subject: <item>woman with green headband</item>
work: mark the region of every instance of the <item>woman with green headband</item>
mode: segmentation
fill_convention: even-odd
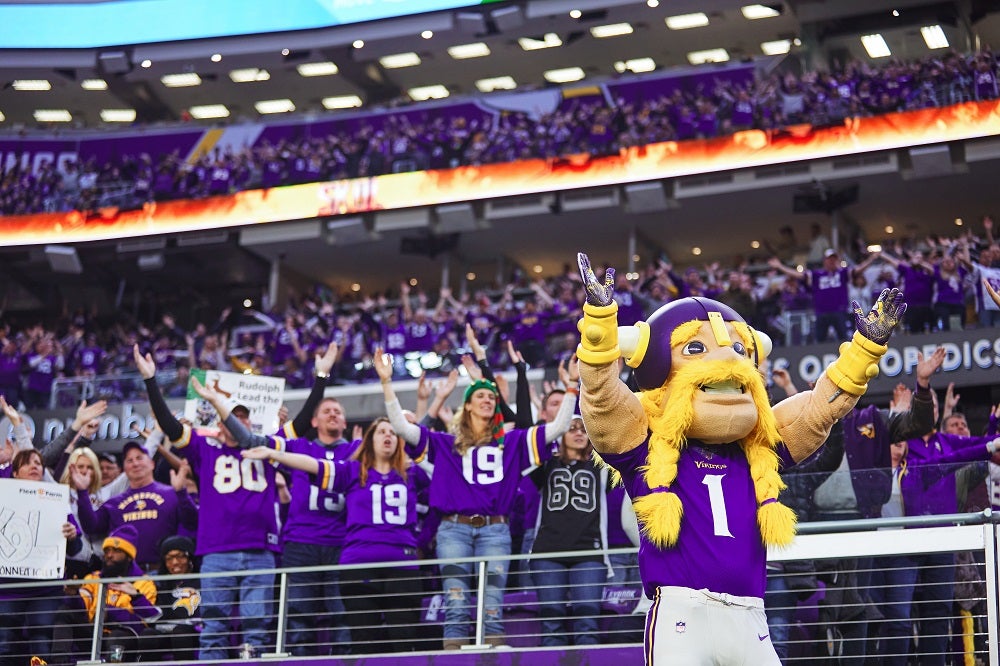
[[[461,410],[447,433],[438,433],[406,421],[391,384],[392,366],[380,348],[375,354],[374,365],[382,383],[388,417],[397,434],[407,443],[406,452],[417,464],[426,458],[436,466],[431,483],[430,505],[441,513],[442,521],[437,534],[437,556],[442,559],[505,556],[510,554],[509,516],[522,474],[542,464],[553,456],[549,442],[559,439],[568,429],[575,409],[579,375],[575,361],[560,369],[560,377],[567,387],[567,394],[554,421],[525,429],[506,430],[498,406],[498,393],[495,383],[478,379],[466,389]],[[469,582],[474,569],[472,563],[445,564],[440,569],[444,580],[445,604],[444,649],[458,649],[469,642],[469,623],[471,619]],[[503,645],[502,605],[508,567],[507,560],[489,561],[486,585],[484,628],[486,643]]]

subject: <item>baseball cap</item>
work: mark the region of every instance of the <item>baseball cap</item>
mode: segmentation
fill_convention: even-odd
[[[840,256],[836,249],[830,248],[829,248],[824,251],[824,257],[836,256]]]
[[[133,439],[128,441],[123,445],[122,452],[122,459],[126,456],[129,450],[134,448],[138,449],[148,456],[148,452],[141,441]]]
[[[117,455],[110,451],[104,451],[97,454],[97,456],[100,461],[106,461],[113,464],[120,465],[120,463]]]
[[[251,411],[247,405],[241,403],[237,403],[232,408],[231,412],[238,417],[242,417],[237,412],[237,410],[241,410],[245,413],[242,416],[249,417]]]

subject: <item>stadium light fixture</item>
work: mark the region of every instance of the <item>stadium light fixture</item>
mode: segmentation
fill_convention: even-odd
[[[770,41],[761,43],[761,47],[763,54],[771,56],[789,53],[791,46],[791,40],[787,39],[780,40]]]
[[[705,13],[701,12],[670,16],[665,18],[665,22],[668,28],[672,30],[678,30],[689,29],[709,25],[709,18]]]
[[[464,59],[489,56],[491,52],[487,44],[480,42],[475,43],[465,44],[452,46],[447,49],[448,54],[454,59]]]
[[[569,67],[560,69],[548,70],[543,73],[544,78],[551,83],[566,83],[578,81],[585,77],[585,73],[583,69],[579,67]]]
[[[136,111],[133,109],[102,109],[100,112],[100,116],[103,122],[109,123],[118,122],[134,122],[136,118]]]
[[[607,38],[632,34],[634,30],[631,24],[624,22],[620,23],[591,27],[590,31],[593,37],[598,38]]]
[[[949,42],[941,26],[937,25],[925,26],[920,28],[921,34],[926,44],[929,49],[939,49],[949,47]]]
[[[360,49],[364,47],[365,43],[362,39],[358,39],[353,42],[352,46],[356,49]]]
[[[2,111],[0,111],[0,122],[4,122],[6,119],[6,118]]]
[[[216,63],[221,62],[221,61],[223,57],[220,53],[214,53],[210,58],[211,62]]]
[[[730,58],[728,53],[725,49],[719,48],[690,52],[687,55],[688,62],[693,65],[728,62]]]
[[[107,90],[108,86],[106,81],[102,79],[86,79],[81,82],[81,86],[84,90],[97,91]]]
[[[865,35],[860,38],[863,45],[870,58],[879,58],[891,56],[891,52],[882,35],[876,32],[875,34]]]
[[[651,57],[640,58],[623,61],[617,61],[614,65],[615,70],[619,73],[631,72],[634,73],[643,73],[653,71],[656,67],[656,63]]]
[[[771,7],[759,4],[754,4],[741,7],[741,11],[744,17],[749,20],[755,20],[767,18],[771,18],[780,16],[780,12]]]
[[[215,119],[228,117],[230,113],[227,107],[222,104],[208,104],[189,107],[188,111],[193,118],[201,120],[204,119]]]
[[[15,90],[22,91],[47,91],[51,90],[51,83],[47,80],[42,79],[38,80],[24,79],[20,79],[12,81],[12,86]]]
[[[441,84],[431,85],[411,88],[407,92],[410,97],[415,101],[425,101],[429,99],[440,99],[447,98],[450,94],[447,88]]]
[[[503,76],[481,79],[475,82],[476,87],[480,92],[487,93],[493,92],[499,90],[512,90],[516,89],[517,85],[514,79],[508,75]]]
[[[361,107],[363,103],[360,97],[356,95],[346,95],[344,96],[338,96],[326,97],[322,99],[322,103],[325,108],[331,110]]]
[[[255,82],[266,81],[270,79],[270,74],[267,69],[253,68],[243,68],[230,71],[229,76],[231,80],[235,83]]]
[[[549,32],[545,34],[541,40],[528,37],[522,37],[518,39],[518,43],[523,50],[530,51],[558,47],[562,45],[562,41],[557,34]]]
[[[36,121],[41,122],[68,122],[72,121],[72,117],[69,111],[64,109],[37,109],[33,114]]]
[[[430,30],[425,30],[421,32],[421,37],[428,40],[432,38],[433,38],[434,33]]]
[[[189,72],[187,73],[169,74],[160,78],[164,86],[172,88],[185,87],[190,87],[199,85],[203,82],[197,73]]]
[[[153,62],[149,59],[144,59],[140,64],[141,67],[147,69],[151,67]]]
[[[420,65],[421,61],[420,57],[414,52],[406,52],[404,53],[394,54],[385,56],[379,59],[380,64],[387,69],[395,69]]]
[[[270,114],[285,113],[295,111],[294,103],[290,99],[284,98],[283,99],[267,100],[258,101],[254,105],[257,112],[263,115]]]
[[[300,75],[304,77],[311,77],[335,75],[339,72],[337,65],[329,60],[320,62],[304,63],[297,66],[297,70]]]

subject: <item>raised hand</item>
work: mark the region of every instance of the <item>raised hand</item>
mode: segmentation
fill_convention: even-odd
[[[915,367],[915,376],[918,384],[925,387],[929,387],[931,377],[942,365],[945,359],[945,350],[943,346],[938,346],[932,354],[926,357],[920,352],[918,352],[918,361]]]
[[[482,360],[486,358],[486,354],[485,350],[480,343],[471,324],[467,323],[465,329],[465,336],[467,344],[474,354],[476,361]]]
[[[589,258],[585,253],[577,253],[579,271],[587,294],[586,300],[589,304],[595,306],[609,306],[613,301],[615,278],[615,269],[608,267],[603,283],[598,280],[591,266]]]
[[[472,357],[467,354],[461,355],[461,363],[466,370],[471,380],[476,381],[483,379],[483,374],[482,370]]]
[[[890,338],[893,329],[899,322],[906,309],[906,304],[903,300],[903,294],[897,288],[883,290],[876,302],[866,314],[856,300],[852,302],[852,309],[854,314],[857,331],[864,337],[878,344],[886,344]]]
[[[138,343],[133,346],[133,354],[136,365],[143,379],[149,379],[156,375],[156,365],[150,353],[143,355],[140,353]]]
[[[375,350],[373,357],[373,366],[382,383],[387,383],[391,381],[393,372],[392,360],[390,356],[384,353],[383,349],[380,347]]]
[[[561,382],[566,389],[573,388],[577,388],[579,381],[579,363],[575,353],[571,358],[560,361],[558,368],[558,374]]]
[[[190,464],[186,459],[182,459],[177,470],[171,469],[169,473],[171,486],[176,492],[180,492],[185,489],[186,482],[191,472]]]
[[[913,393],[909,387],[902,383],[898,383],[893,391],[893,396],[890,402],[890,411],[897,413],[901,413],[909,411],[911,406]]]
[[[87,490],[90,485],[93,472],[89,467],[84,471],[79,470],[76,466],[70,466],[70,477],[74,487],[78,490]]]
[[[339,351],[339,347],[335,342],[331,341],[323,354],[317,353],[314,362],[314,369],[317,374],[323,374],[328,376],[336,360]]]
[[[272,458],[275,452],[273,449],[265,446],[256,447],[242,450],[240,455],[244,458],[256,460],[267,460]]]
[[[22,422],[21,416],[15,407],[11,406],[5,399],[3,395],[0,395],[0,408],[5,416],[9,419],[12,426],[16,426]]]

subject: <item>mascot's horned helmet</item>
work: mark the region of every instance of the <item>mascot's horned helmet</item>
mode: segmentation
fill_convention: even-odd
[[[663,386],[669,376],[671,363],[671,336],[675,328],[684,323],[695,320],[746,323],[743,317],[726,304],[702,297],[687,297],[663,305],[645,322],[619,328],[620,347],[627,364],[634,369],[634,376],[641,390],[651,390]],[[768,336],[748,327],[754,338],[752,359],[758,367],[771,350],[771,342]]]

